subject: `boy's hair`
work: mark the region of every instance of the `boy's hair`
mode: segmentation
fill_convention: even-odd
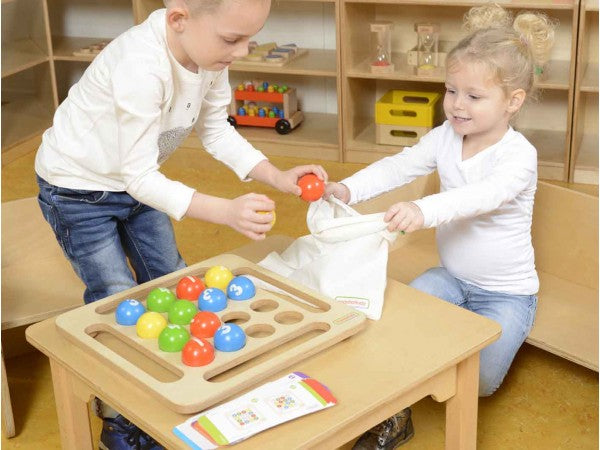
[[[178,0],[180,1],[187,5],[192,15],[204,13],[211,13],[215,11],[221,4],[225,0]],[[168,7],[173,4],[176,0],[163,0],[165,7]]]
[[[534,92],[534,77],[541,74],[549,58],[550,50],[554,42],[554,34],[555,22],[543,14],[527,12],[520,13],[513,21],[511,14],[497,4],[490,4],[472,8],[465,14],[463,27],[471,34],[459,42],[448,54],[446,64],[448,68],[462,61],[482,63],[489,67],[498,83],[507,93],[519,88],[525,90],[529,99]]]

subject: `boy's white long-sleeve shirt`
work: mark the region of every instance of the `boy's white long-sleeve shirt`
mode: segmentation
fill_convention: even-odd
[[[56,111],[52,127],[46,131],[36,157],[35,168],[37,174],[51,184],[67,188],[106,191],[125,191],[138,201],[162,211],[179,220],[184,216],[190,204],[194,189],[164,176],[158,168],[195,128],[204,148],[214,157],[228,166],[242,179],[265,157],[241,136],[227,122],[227,108],[232,97],[227,68],[219,72],[208,71],[190,72],[177,62],[167,47],[165,13],[164,8],[151,14],[147,20],[116,38],[96,57],[80,79],[70,90],[67,98]]]
[[[531,228],[534,198],[537,182],[537,151],[522,134],[510,128],[499,142],[466,160],[462,161],[462,136],[456,134],[449,123],[445,123],[426,134],[417,144],[395,155],[382,159],[342,181],[351,191],[351,204],[369,199],[408,183],[417,177],[437,170],[440,178],[441,192],[414,201],[423,212],[425,228],[437,227],[436,236],[441,263],[455,277],[487,290],[520,295],[531,295],[537,293],[539,284],[534,262],[534,252],[531,240]]]

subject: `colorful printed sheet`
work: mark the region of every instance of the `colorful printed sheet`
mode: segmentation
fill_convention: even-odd
[[[261,386],[235,399],[192,417],[174,428],[173,432],[193,449],[205,450],[233,444],[269,428],[307,414],[336,405],[337,401],[326,386],[300,372],[293,372],[286,376]]]

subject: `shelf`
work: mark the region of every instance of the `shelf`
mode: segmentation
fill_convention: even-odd
[[[598,93],[598,85],[599,81],[598,70],[598,63],[589,63],[586,68],[583,76],[581,82],[581,88],[580,88],[582,92],[593,92]]]
[[[313,49],[309,49],[308,53],[295,59],[286,65],[279,67],[270,66],[263,64],[259,65],[255,65],[247,63],[241,64],[234,62],[230,67],[230,72],[251,72],[268,73],[285,74],[309,76],[336,77],[337,73],[336,66],[336,50]]]
[[[599,10],[599,1],[597,0],[585,0],[585,10],[588,11],[594,11],[598,12]],[[583,0],[579,0],[581,1]]]
[[[6,43],[2,42],[2,78],[22,71],[48,61],[49,57],[30,39],[23,39]]]
[[[400,53],[392,56],[392,61],[395,67],[395,71],[389,74],[373,73],[370,70],[369,61],[368,57],[360,58],[362,62],[348,70],[346,75],[351,78],[412,81],[444,83],[445,79],[445,75],[443,67],[432,76],[415,75],[415,66],[411,66],[406,63],[407,57],[405,53]],[[549,63],[547,71],[547,78],[537,83],[537,87],[544,89],[569,90],[570,61],[564,61],[556,60]]]
[[[72,53],[88,46],[102,42],[109,42],[112,38],[100,38],[78,37],[57,36],[53,36],[52,39],[53,46],[54,60],[88,62],[92,61],[96,55],[82,56],[76,56]]]
[[[304,121],[287,135],[280,135],[272,128],[250,127],[237,127],[238,132],[257,148],[266,154],[273,155],[301,157],[336,161],[340,161],[340,147],[338,143],[338,116],[334,114],[316,113],[310,113],[304,112]],[[186,140],[182,145],[199,148],[200,144],[195,135]]]
[[[505,8],[563,10],[573,10],[576,6],[576,0],[501,0],[497,2]],[[445,0],[386,0],[382,1],[378,0],[346,0],[345,3],[380,4],[415,5],[420,6],[468,7],[479,6],[482,4],[481,0],[461,1],[452,1],[451,3]]]
[[[442,70],[430,77],[424,76],[419,76],[414,73],[416,67],[407,65],[407,57],[405,53],[397,53],[392,55],[392,62],[395,67],[395,71],[391,73],[372,73],[370,69],[370,60],[367,54],[357,58],[361,62],[357,65],[350,68],[346,71],[346,76],[350,78],[377,79],[386,80],[400,80],[426,82],[432,82],[443,83],[445,79],[445,75]]]
[[[53,112],[50,107],[44,107],[43,103],[33,96],[27,96],[19,99],[2,104],[2,138],[1,145],[3,150],[26,140],[36,135],[41,133],[51,125],[53,116]]]
[[[598,184],[599,179],[598,174],[599,168],[598,141],[598,133],[594,134],[589,134],[585,135],[577,152],[577,156],[574,170],[573,181],[577,183],[581,183]]]
[[[565,133],[561,131],[556,131],[525,129],[518,130],[536,147],[538,154],[538,163],[540,167],[540,172],[546,174],[543,178],[554,179],[563,179],[565,147]],[[363,119],[356,127],[360,132],[345,144],[350,157],[346,162],[371,163],[383,157],[395,154],[402,150],[403,146],[381,145],[375,143],[375,123],[369,119]]]

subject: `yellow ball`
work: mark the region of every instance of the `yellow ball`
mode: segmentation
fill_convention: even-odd
[[[212,287],[220,289],[226,293],[229,282],[234,278],[234,276],[231,271],[227,268],[223,266],[213,266],[206,272],[205,277],[205,283],[207,287]]]
[[[265,214],[272,213],[273,217],[273,218],[270,224],[272,225],[273,227],[276,222],[276,214],[274,210],[272,211],[258,211],[259,214]]]
[[[139,337],[146,339],[157,338],[165,327],[167,326],[167,321],[165,317],[159,313],[151,311],[152,312],[147,312],[141,315],[136,324],[136,331]]]

